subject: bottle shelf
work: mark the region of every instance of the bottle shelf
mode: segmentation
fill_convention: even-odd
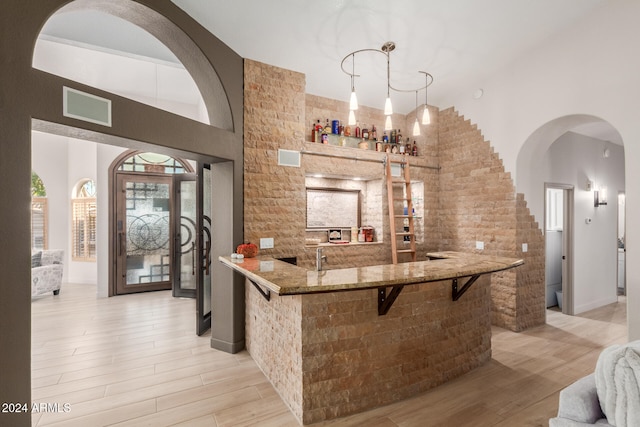
[[[333,134],[327,134],[328,144],[323,144],[322,140],[314,142],[320,144],[340,147],[360,149],[372,151],[385,152],[376,150],[376,141],[372,140],[364,140],[361,138],[357,138],[350,136],[345,136]],[[398,152],[392,154],[412,156],[408,154],[400,153],[398,148]],[[398,144],[387,144],[391,147],[395,145],[399,146]],[[386,143],[382,143],[384,148]],[[309,143],[314,143],[309,141]]]

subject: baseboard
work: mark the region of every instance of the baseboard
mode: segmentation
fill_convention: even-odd
[[[616,303],[617,301],[617,296],[612,296],[614,297],[606,298],[602,299],[578,306],[574,306],[574,314],[576,315],[588,311],[598,308],[602,307],[609,304]]]
[[[245,348],[245,341],[244,339],[238,342],[232,343],[213,338],[211,338],[211,348],[233,354],[237,353],[241,351]]]

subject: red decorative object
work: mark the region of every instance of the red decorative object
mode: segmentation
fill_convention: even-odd
[[[244,255],[244,257],[249,258],[255,257],[258,253],[258,249],[256,245],[252,243],[247,243],[238,245],[236,252],[236,253]]]

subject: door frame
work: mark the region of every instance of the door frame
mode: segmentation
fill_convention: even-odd
[[[170,175],[154,173],[134,173],[119,171],[114,174],[114,194],[113,205],[110,206],[110,210],[113,214],[113,232],[111,235],[113,250],[111,254],[113,261],[111,264],[114,270],[112,286],[113,284],[114,295],[122,295],[140,292],[166,290],[170,290],[173,285],[173,260],[175,228],[175,197],[174,178]],[[126,177],[135,177],[140,181],[147,181],[151,182],[166,181],[162,183],[169,185],[169,203],[170,207],[169,216],[169,245],[168,252],[171,258],[170,263],[171,268],[169,274],[169,279],[165,284],[164,282],[136,285],[135,291],[129,292],[123,289],[126,283],[122,284],[122,277],[118,277],[119,267],[126,269],[118,253],[122,248],[123,243],[121,239],[122,234],[117,224],[119,216],[126,218],[126,201],[123,206],[118,205],[120,183],[126,179]]]
[[[574,315],[574,286],[573,282],[574,270],[574,259],[573,255],[574,239],[574,185],[555,183],[544,183],[544,222],[542,227],[545,234],[545,254],[546,252],[546,226],[548,218],[547,193],[547,189],[559,189],[563,190],[563,227],[562,250],[563,254],[562,271],[562,314]],[[546,291],[546,280],[545,282],[545,293]]]

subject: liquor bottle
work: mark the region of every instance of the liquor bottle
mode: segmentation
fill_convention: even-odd
[[[377,130],[375,126],[376,125],[372,125],[372,128],[370,134],[372,140],[377,141]]]
[[[416,142],[414,139],[412,150],[412,156],[417,156],[418,154],[418,149],[416,143]]]
[[[332,133],[332,129],[331,125],[328,118],[327,120],[326,118],[326,124],[324,128],[324,131],[328,134]]]
[[[397,131],[396,140],[396,141],[398,144],[402,144],[403,141],[401,131],[399,128]]]
[[[360,138],[361,136],[361,130],[359,124],[359,122],[356,123],[355,132],[355,138]]]
[[[383,131],[383,135],[382,139],[383,143],[388,143],[389,139],[387,134],[386,131]]]
[[[395,143],[391,145],[391,153],[397,154],[399,151],[398,144],[395,144]]]
[[[369,138],[369,131],[365,124],[364,123],[362,130],[362,138],[366,140],[370,139]]]
[[[344,127],[344,135],[348,137],[352,136],[351,135],[351,126],[348,125]]]
[[[399,154],[400,154],[404,155],[406,152],[406,147],[404,143],[399,143],[398,146]]]
[[[405,151],[405,155],[412,155],[412,148],[410,142],[409,137],[406,138]]]
[[[312,122],[311,138],[311,142],[316,142],[317,140],[317,130],[314,122]]]
[[[397,134],[395,129],[392,129],[390,135],[390,143],[395,144],[397,141]]]

